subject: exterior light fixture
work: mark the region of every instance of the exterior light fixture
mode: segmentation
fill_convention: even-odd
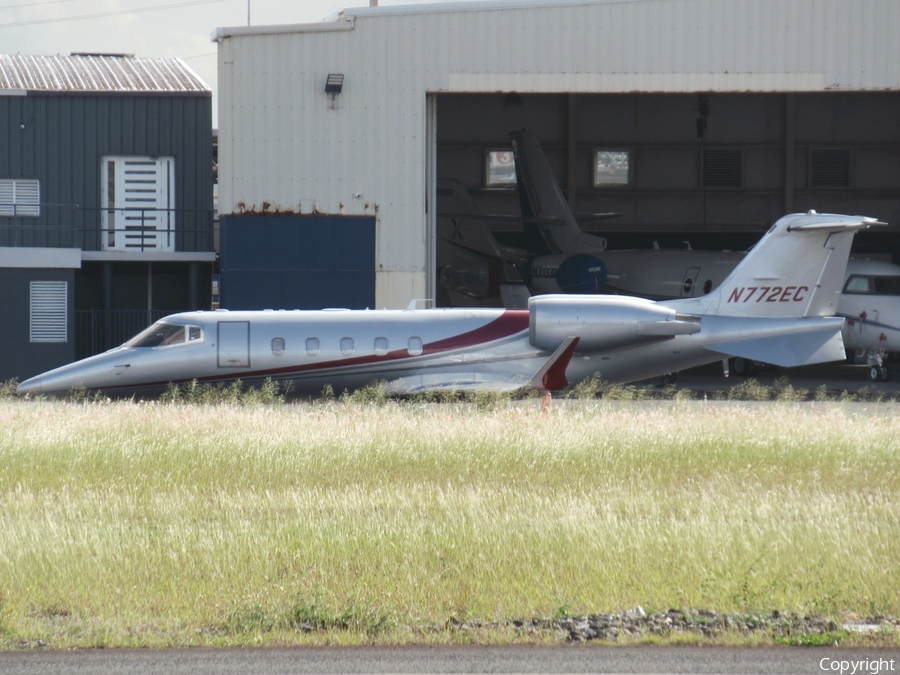
[[[332,73],[327,76],[325,87],[325,93],[332,97],[341,93],[344,75],[339,73]]]

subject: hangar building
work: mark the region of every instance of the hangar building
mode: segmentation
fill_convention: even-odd
[[[751,245],[783,213],[796,211],[851,212],[900,224],[900,5],[892,0],[578,0],[498,1],[348,9],[317,24],[217,28],[219,83],[219,131],[222,300],[225,307],[407,306],[411,299],[440,297],[438,268],[447,244],[438,213],[438,180],[461,181],[480,212],[518,215],[520,206],[508,172],[509,131],[526,128],[539,138],[574,213],[617,212],[619,217],[584,227],[609,239],[610,248],[667,245],[738,249]],[[884,232],[858,244],[898,262],[900,240]],[[497,236],[516,237],[515,226]]]

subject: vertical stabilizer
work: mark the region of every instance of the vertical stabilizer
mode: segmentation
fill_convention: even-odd
[[[530,132],[522,130],[510,133],[514,150],[518,192],[528,248],[530,253],[562,253],[574,250],[580,245],[575,241],[585,235],[579,227],[538,141]],[[555,225],[539,225],[535,222],[528,222],[527,218],[561,221]],[[544,251],[536,250],[542,246]]]
[[[836,311],[854,233],[879,222],[870,217],[807,213],[782,216],[713,294],[700,300],[706,312],[723,316],[778,317],[832,316]]]

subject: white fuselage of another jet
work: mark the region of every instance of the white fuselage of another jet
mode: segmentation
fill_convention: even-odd
[[[884,353],[900,353],[900,266],[878,261],[866,260],[852,260],[848,263],[847,278],[838,308],[838,315],[845,318],[844,339],[846,349],[853,351],[874,351]]]

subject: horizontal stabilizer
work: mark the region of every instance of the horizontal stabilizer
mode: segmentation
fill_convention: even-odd
[[[821,222],[813,222],[790,225],[787,229],[789,232],[796,231],[846,231],[844,230],[856,231],[876,225],[885,226],[889,223],[880,221],[875,218],[862,216],[831,216],[825,215],[832,220]],[[813,211],[809,215],[817,215]]]
[[[745,332],[736,332],[733,339],[726,339],[707,346],[708,350],[724,355],[758,361],[784,367],[791,367],[842,360],[846,357],[841,333],[842,321],[838,319],[823,319],[819,321],[798,320],[796,327],[782,327],[781,332],[772,332],[763,330],[755,331],[751,328]]]

